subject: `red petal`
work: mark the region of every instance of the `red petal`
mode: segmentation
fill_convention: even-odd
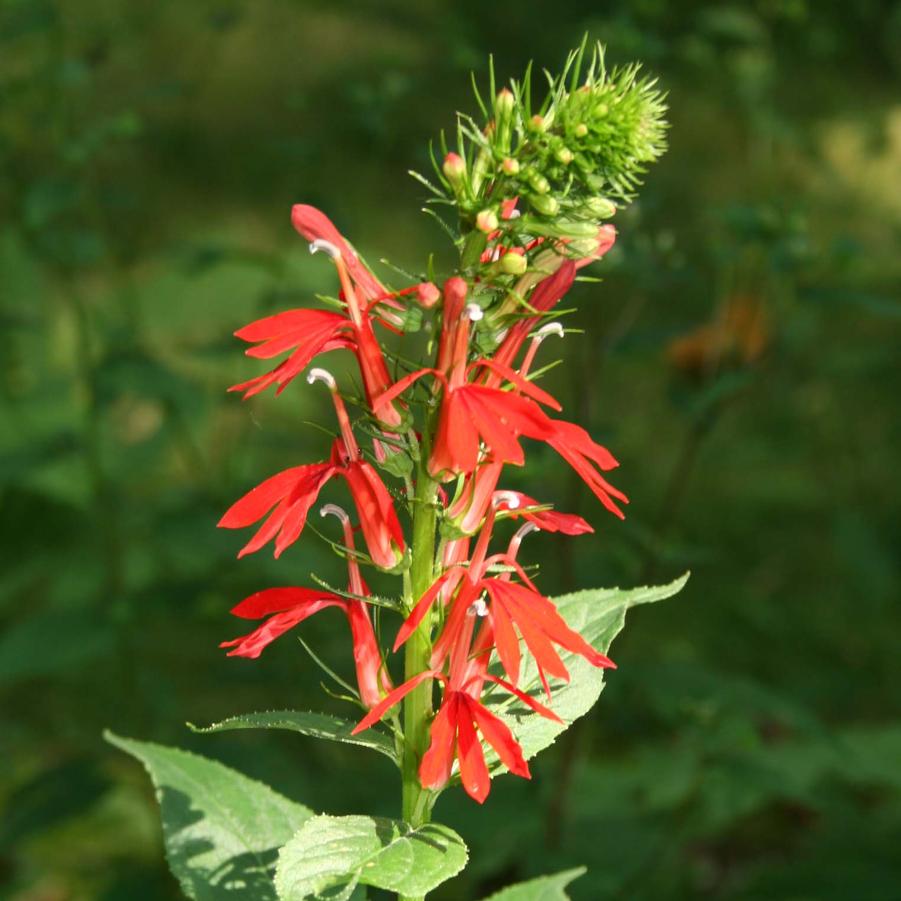
[[[507,726],[498,718],[477,701],[465,695],[470,713],[486,741],[497,753],[501,761],[511,773],[526,778],[531,778],[528,766],[523,756],[522,749]]]
[[[521,656],[519,641],[509,617],[502,604],[492,602],[491,617],[494,632],[496,649],[502,666],[510,679],[514,684],[518,682],[520,670]]]
[[[558,411],[562,409],[558,401],[534,383],[525,378],[509,367],[490,359],[483,358],[476,361],[472,366],[486,367],[512,384],[523,394],[538,402]]]
[[[312,464],[312,465],[296,467],[280,472],[261,483],[233,504],[220,519],[218,526],[226,528],[240,528],[250,525],[263,517],[276,503],[289,494],[293,487],[311,471],[326,464]]]
[[[564,721],[555,713],[547,707],[539,702],[534,698],[502,679],[491,674],[486,674],[484,678],[501,686],[514,695],[536,712],[547,718],[562,724]]]
[[[308,309],[295,309],[282,312],[253,322],[235,332],[235,336],[247,342],[254,343],[266,341],[291,333],[297,333],[302,337],[310,332],[328,329],[337,329],[348,324],[348,319],[341,314],[324,310]]]
[[[347,481],[358,515],[369,553],[374,563],[381,568],[390,569],[396,565],[404,548],[403,534],[389,493],[372,466],[366,461],[355,461],[343,469],[341,473]]]
[[[295,542],[302,532],[306,522],[309,510],[316,501],[323,485],[334,475],[335,469],[330,465],[318,473],[314,473],[297,486],[288,499],[290,510],[283,523],[275,545],[274,556],[278,559],[285,549]]]
[[[287,498],[279,503],[271,514],[251,539],[238,553],[239,559],[262,548],[267,542],[277,535],[290,511],[290,505]]]
[[[436,790],[445,786],[450,778],[456,743],[456,720],[458,716],[459,692],[447,691],[442,704],[431,726],[429,747],[423,756],[419,770],[419,778],[423,787]]]
[[[517,438],[517,433],[507,420],[504,408],[499,408],[492,397],[481,394],[479,389],[472,391],[469,386],[459,389],[460,401],[468,413],[469,429],[475,428],[492,452],[493,458],[499,462],[510,463],[514,465],[524,465],[524,454]],[[508,397],[504,392],[496,392],[501,396]]]
[[[399,629],[393,648],[394,653],[404,644],[419,625],[434,602],[443,586],[453,571],[449,570],[441,575],[422,596]]]
[[[264,648],[287,631],[313,614],[326,607],[335,605],[335,600],[321,600],[274,615],[252,632],[242,637],[221,643],[219,647],[234,647],[227,656],[240,656],[253,659],[259,657]]]
[[[459,705],[457,720],[457,757],[460,764],[461,779],[464,790],[477,802],[484,803],[490,791],[490,776],[485,762],[483,750],[473,725],[468,706]]]
[[[428,678],[441,678],[441,675],[431,670],[427,670],[418,674],[389,693],[376,705],[368,713],[354,728],[351,734],[355,735],[369,728],[381,719],[387,711],[401,700],[411,691]]]
[[[231,613],[236,616],[247,619],[257,619],[270,614],[282,612],[300,605],[327,600],[344,605],[344,600],[328,592],[304,587],[281,587],[259,591],[249,596],[232,608]]]
[[[341,253],[343,261],[351,277],[366,299],[372,299],[389,294],[385,288],[360,261],[351,247],[324,213],[309,205],[296,204],[292,208],[292,223],[297,231],[301,233],[308,242],[318,239],[324,239],[337,246]]]

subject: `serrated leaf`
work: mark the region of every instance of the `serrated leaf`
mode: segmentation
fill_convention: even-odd
[[[568,885],[576,879],[585,874],[587,868],[579,867],[552,875],[540,877],[503,889],[482,901],[569,901],[570,897],[565,890]]]
[[[459,872],[466,864],[468,852],[461,838],[447,827],[432,823],[416,828],[400,821],[362,816],[317,816],[307,821],[280,852],[275,881],[280,901],[299,901],[321,897],[324,891],[332,901],[348,898],[358,884],[368,885],[407,896],[422,896]]]
[[[565,723],[557,723],[539,715],[522,703],[497,694],[488,703],[510,726],[522,747],[525,758],[529,759],[551,744],[574,721],[589,711],[599,698],[604,684],[604,670],[594,667],[581,657],[562,650],[561,657],[570,674],[570,681],[553,689],[552,707]],[[661,600],[677,594],[687,582],[690,573],[666,585],[623,590],[618,588],[586,590],[554,598],[555,605],[568,624],[598,650],[605,653],[624,626],[626,611],[632,607]],[[534,661],[529,656],[521,674],[520,687],[538,697],[540,690],[540,681]],[[489,763],[498,764],[493,751],[488,757]]]
[[[198,733],[211,733],[242,729],[281,729],[293,731],[313,737],[370,748],[383,754],[396,763],[397,757],[393,741],[386,734],[370,729],[358,735],[350,734],[355,724],[334,716],[320,713],[284,710],[260,712],[234,716],[205,727],[198,727],[189,723],[189,728]]]
[[[258,781],[249,778],[217,762],[183,750],[124,738],[105,732],[106,740],[137,759],[144,765],[154,785],[161,810],[165,847],[170,868],[188,897],[201,901],[274,901],[277,897],[272,879],[278,851],[313,814],[311,810],[284,797]]]

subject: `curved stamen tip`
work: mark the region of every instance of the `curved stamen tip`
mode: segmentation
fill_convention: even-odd
[[[499,508],[500,505],[505,504],[509,509],[514,510],[520,506],[520,499],[515,492],[501,490],[494,493],[492,502],[495,509]]]
[[[333,260],[341,258],[341,253],[338,247],[334,244],[324,239],[314,239],[309,245],[309,250],[312,255],[320,251],[324,252]]]
[[[547,323],[537,330],[534,336],[534,340],[541,341],[550,335],[554,335],[561,338],[564,337],[564,329],[560,322],[555,321]]]
[[[311,385],[319,381],[323,382],[333,391],[337,389],[337,385],[335,380],[331,373],[324,369],[320,368],[314,368],[309,371],[306,378],[307,382]]]
[[[488,607],[484,598],[484,595],[471,604],[467,612],[471,615],[481,617],[485,617],[488,613]]]
[[[472,322],[480,321],[484,316],[484,312],[478,304],[474,303],[468,303],[465,308],[468,319]]]
[[[338,518],[343,525],[349,524],[349,516],[343,508],[335,504],[330,503],[322,506],[319,512],[321,517],[332,515]]]
[[[540,531],[540,527],[533,522],[526,522],[520,527],[514,535],[512,541],[516,542],[517,546],[525,537],[533,532]]]

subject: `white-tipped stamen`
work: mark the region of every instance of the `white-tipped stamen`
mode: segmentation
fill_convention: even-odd
[[[467,613],[472,616],[485,617],[488,613],[488,607],[483,595],[473,602],[468,609]]]
[[[338,518],[342,525],[347,525],[350,520],[348,515],[343,508],[335,504],[330,503],[322,506],[319,512],[321,517],[332,515]]]
[[[517,219],[522,215],[521,211],[518,209],[514,209],[505,217],[509,220]]]
[[[535,332],[532,340],[543,341],[547,336],[554,335],[561,338],[564,337],[564,329],[560,322],[552,321],[544,325]]]
[[[495,509],[498,509],[500,505],[505,504],[509,509],[514,510],[520,506],[520,499],[516,493],[511,491],[502,490],[494,492],[492,503]]]
[[[533,522],[526,522],[520,527],[514,535],[511,541],[516,542],[517,547],[525,537],[533,532],[540,531],[540,527]]]
[[[341,258],[341,252],[335,244],[324,239],[316,239],[309,244],[309,250],[312,255],[320,251],[324,252],[333,260]]]
[[[470,303],[466,305],[465,311],[468,318],[471,322],[476,322],[481,320],[484,316],[484,312],[478,304],[474,303]]]
[[[320,381],[325,383],[332,391],[337,390],[337,385],[335,380],[331,373],[324,369],[320,368],[313,368],[308,372],[306,379],[310,385]]]

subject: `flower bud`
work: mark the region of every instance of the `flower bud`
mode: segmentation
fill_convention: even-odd
[[[502,88],[495,97],[495,108],[498,116],[506,116],[511,113],[515,106],[515,98],[512,92],[507,88]]]
[[[562,165],[568,165],[572,162],[574,157],[572,152],[566,147],[562,147],[555,152],[555,157]]]
[[[530,119],[529,124],[532,130],[538,132],[544,132],[547,126],[543,117],[536,114]]]
[[[520,172],[520,165],[518,161],[511,157],[509,157],[504,159],[501,165],[502,171],[507,175],[514,176]]]
[[[446,156],[443,163],[442,170],[445,176],[455,187],[458,186],[466,172],[466,168],[464,160],[457,154],[453,152],[449,152]]]
[[[555,216],[559,211],[559,203],[555,197],[545,194],[539,194],[530,198],[530,202],[532,206],[536,211],[545,216]]]
[[[549,191],[550,187],[548,180],[541,174],[533,170],[529,173],[528,178],[530,184],[535,192],[539,194],[545,194]]]
[[[585,137],[588,133],[588,129],[587,125],[583,123],[579,123],[574,130],[574,134],[578,137]]]
[[[514,275],[518,276],[524,274],[528,266],[528,262],[526,258],[523,254],[510,251],[502,256],[498,262],[498,268],[505,274]]]
[[[498,227],[498,219],[496,213],[490,209],[484,209],[477,214],[476,221],[476,228],[486,234],[495,231]]]
[[[585,214],[597,219],[606,219],[610,218],[616,213],[617,209],[616,205],[607,198],[599,197],[594,197],[587,200],[584,204],[582,208]]]
[[[419,304],[426,309],[430,309],[437,303],[440,298],[440,291],[432,282],[423,282],[418,285],[416,291],[416,297]]]

